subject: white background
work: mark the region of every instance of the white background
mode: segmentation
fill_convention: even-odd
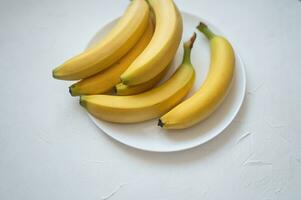
[[[113,200],[126,199],[162,200],[203,199],[210,200],[217,199],[274,200],[283,199],[296,200],[301,199],[301,122],[300,118],[301,104],[301,38],[301,2],[297,0],[255,0],[251,1],[229,0],[225,1],[209,0],[177,0],[176,3],[181,10],[193,13],[211,22],[224,32],[237,48],[246,64],[248,93],[240,113],[232,124],[218,137],[202,146],[184,152],[170,153],[151,153],[129,148],[110,139],[97,128],[78,104],[78,99],[70,97],[67,88],[71,83],[54,80],[51,76],[51,70],[65,60],[83,50],[90,39],[101,26],[119,16],[129,2],[124,0],[89,1],[55,0],[51,1],[41,0],[0,0],[0,89],[1,93],[0,116],[0,200],[50,200],[54,199],[93,200],[108,198]]]

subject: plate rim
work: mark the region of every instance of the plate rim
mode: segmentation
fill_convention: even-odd
[[[236,60],[237,58],[241,64],[240,69],[241,67],[242,83],[242,95],[237,104],[237,106],[235,110],[229,120],[225,123],[223,127],[210,136],[205,140],[195,143],[193,143],[190,145],[185,146],[181,148],[176,148],[168,150],[160,150],[142,147],[140,146],[135,146],[131,144],[127,143],[126,143],[113,135],[107,132],[100,126],[99,125],[97,121],[101,121],[101,120],[94,118],[91,114],[87,112],[88,115],[95,125],[107,136],[111,139],[113,139],[118,142],[122,144],[132,148],[149,152],[162,153],[167,153],[183,151],[191,149],[197,147],[210,141],[222,133],[233,121],[234,119],[237,115],[241,108],[245,98],[246,92],[246,87],[247,83],[246,78],[246,73],[245,64],[240,54],[241,53],[238,53],[236,45],[228,37],[226,38],[230,41],[232,46],[235,51]],[[192,13],[185,11],[181,11],[182,16],[183,14],[191,16],[197,18],[206,23],[210,24],[210,26],[222,33],[224,33],[214,26],[214,23],[209,23],[209,21]],[[116,18],[112,20],[103,25],[94,35],[89,41],[86,47],[87,48],[91,45],[100,31],[111,23],[118,19],[119,18]]]

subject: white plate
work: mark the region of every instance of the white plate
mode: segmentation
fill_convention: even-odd
[[[116,140],[126,145],[142,150],[158,152],[168,152],[184,150],[195,147],[208,141],[220,134],[232,121],[238,112],[242,104],[244,98],[246,85],[246,79],[244,65],[236,50],[236,69],[234,78],[230,92],[220,107],[206,120],[190,128],[182,130],[165,130],[157,126],[157,119],[135,124],[121,124],[111,123],[99,120],[90,115],[91,118],[96,125],[105,133]],[[199,21],[204,21],[216,34],[224,35],[209,22],[191,14],[186,13],[182,13],[184,24],[184,29],[182,42],[188,39],[194,31],[197,32],[197,38],[192,53],[192,62],[196,71],[196,81],[194,86],[188,97],[192,95],[200,86],[204,80],[209,67],[210,56],[209,41],[200,33],[195,28],[198,24]],[[103,36],[109,31],[116,22],[116,19],[102,28],[93,38],[88,45],[88,48],[92,46]],[[177,66],[179,65],[182,58],[182,44],[179,48],[173,64],[171,70],[166,78],[170,76]]]

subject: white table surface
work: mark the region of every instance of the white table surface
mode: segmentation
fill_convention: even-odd
[[[174,153],[150,153],[127,147],[112,140],[97,128],[78,104],[78,99],[70,97],[67,88],[70,83],[54,80],[51,75],[51,70],[63,61],[84,49],[89,40],[101,26],[120,15],[129,2],[124,0],[76,0],[23,0],[0,0],[0,89],[1,93],[0,116],[0,200],[42,200],[65,199],[80,200],[85,199],[94,200],[107,198],[113,200],[125,199],[164,200],[202,199],[211,200],[221,199],[268,200],[301,200],[301,94],[300,90],[301,84],[301,2],[297,0],[256,0],[250,1],[230,0],[226,1],[208,0],[176,0],[177,4],[181,10],[190,12],[210,21],[222,30],[234,43],[246,64],[248,93],[240,113],[232,124],[218,137],[206,144],[187,151]]]

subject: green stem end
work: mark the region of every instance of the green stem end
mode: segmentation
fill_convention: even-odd
[[[201,32],[210,40],[215,37],[215,34],[209,29],[207,25],[202,22],[201,21],[197,27],[197,29]]]

